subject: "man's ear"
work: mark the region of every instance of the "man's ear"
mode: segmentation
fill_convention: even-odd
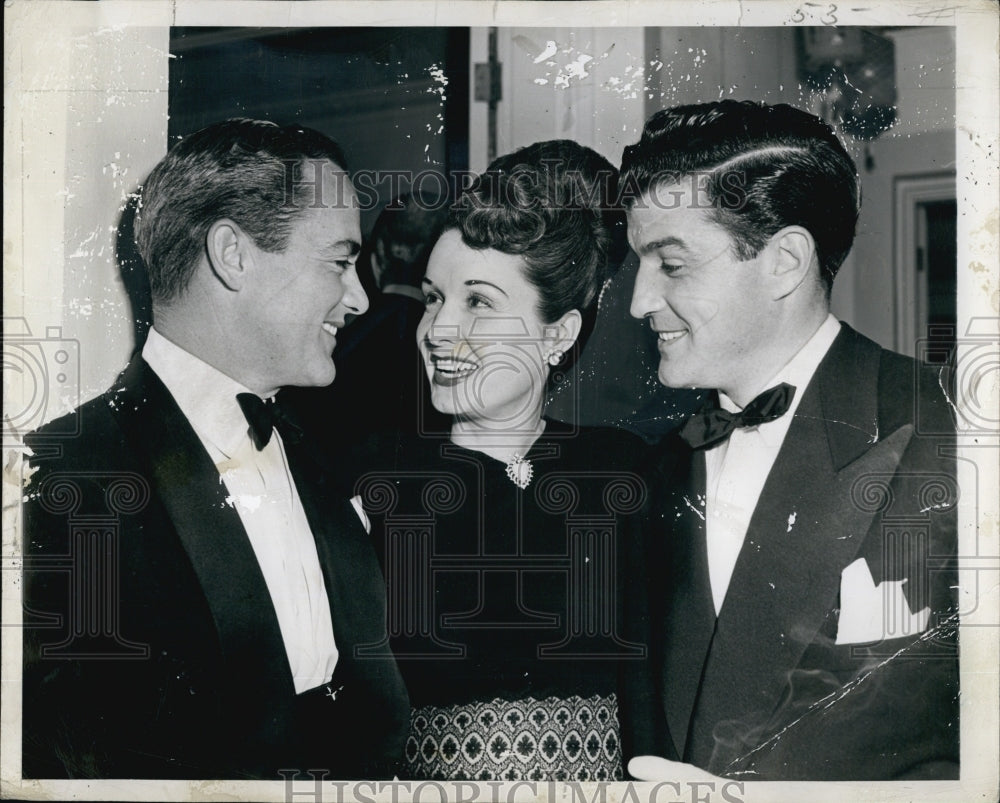
[[[236,223],[228,219],[221,219],[214,222],[209,228],[206,240],[206,247],[209,263],[216,278],[230,290],[238,291],[246,281],[247,271],[253,262],[252,240]]]
[[[571,349],[580,333],[582,325],[582,314],[576,309],[568,311],[558,322],[545,325],[545,347],[549,355],[553,355],[558,352],[560,357]],[[559,360],[555,360],[556,365]]]
[[[780,230],[772,237],[768,247],[771,251],[772,265],[770,280],[772,287],[771,296],[773,300],[778,300],[791,294],[818,269],[818,259],[813,238],[809,231],[800,226],[790,226]]]

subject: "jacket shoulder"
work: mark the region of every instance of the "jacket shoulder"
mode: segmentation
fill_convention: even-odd
[[[880,418],[888,426],[913,424],[918,434],[948,435],[955,433],[955,423],[952,392],[950,388],[951,372],[946,365],[937,366],[925,364],[905,355],[882,349],[880,355],[878,389],[880,404]]]
[[[856,367],[863,364],[877,366],[875,377],[878,406],[879,430],[890,431],[911,423],[919,434],[949,435],[955,431],[952,400],[953,395],[950,389],[951,373],[946,365],[930,365],[885,348],[843,323],[846,348],[839,353],[853,366],[843,376],[854,376],[857,372]],[[862,381],[867,385],[872,375],[864,371]],[[854,388],[852,392],[866,392],[865,388]]]
[[[75,410],[49,422],[25,436],[24,442],[32,451],[29,461],[34,465],[58,463],[63,466],[99,465],[123,443],[122,433],[115,416],[113,399],[106,393],[85,403]]]

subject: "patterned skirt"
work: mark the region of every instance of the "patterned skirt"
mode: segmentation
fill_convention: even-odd
[[[428,706],[412,710],[406,757],[409,777],[416,779],[451,780],[613,781],[623,779],[616,695],[606,696],[534,699],[528,698],[513,701],[495,700],[447,707]]]

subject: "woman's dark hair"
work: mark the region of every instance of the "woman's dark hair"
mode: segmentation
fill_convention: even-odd
[[[785,104],[770,105],[748,101],[724,100],[710,103],[677,107],[657,112],[647,122],[639,142],[624,149],[621,176],[622,195],[626,206],[646,201],[641,197],[663,184],[679,183],[683,179],[702,181],[694,191],[705,194],[714,218],[732,236],[736,259],[753,259],[778,230],[795,224],[808,230],[815,240],[821,279],[828,293],[836,274],[853,243],[860,204],[859,183],[855,164],[830,126],[816,116]]]
[[[591,328],[601,287],[625,254],[624,214],[617,202],[617,169],[595,151],[570,140],[556,140],[536,143],[494,160],[452,207],[447,228],[458,229],[465,244],[474,249],[492,249],[524,258],[526,277],[540,294],[539,315],[547,322],[554,322],[573,309],[579,310],[585,319],[581,340]]]
[[[207,127],[180,140],[157,165],[142,186],[135,222],[135,242],[146,266],[153,301],[170,302],[187,288],[205,246],[208,229],[216,221],[228,217],[249,234],[260,249],[272,252],[282,251],[287,245],[293,222],[312,206],[344,203],[344,187],[322,187],[322,163],[329,162],[346,171],[346,162],[339,146],[320,132],[297,125],[280,126],[267,121],[231,119]]]

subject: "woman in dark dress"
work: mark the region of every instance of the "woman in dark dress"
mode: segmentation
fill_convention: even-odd
[[[608,268],[613,229],[622,218],[613,203],[617,176],[611,164],[589,149],[567,140],[534,144],[495,161],[455,205],[449,223],[431,255],[423,286],[427,306],[416,337],[430,383],[433,407],[453,418],[447,439],[427,434],[396,443],[378,471],[367,474],[357,486],[384,564],[388,587],[390,644],[406,680],[413,710],[405,760],[409,777],[446,779],[613,780],[622,778],[615,686],[619,661],[641,656],[641,648],[620,638],[618,557],[627,516],[639,507],[646,492],[641,478],[630,470],[642,451],[642,442],[625,431],[581,428],[544,418],[544,400],[591,326]]]

